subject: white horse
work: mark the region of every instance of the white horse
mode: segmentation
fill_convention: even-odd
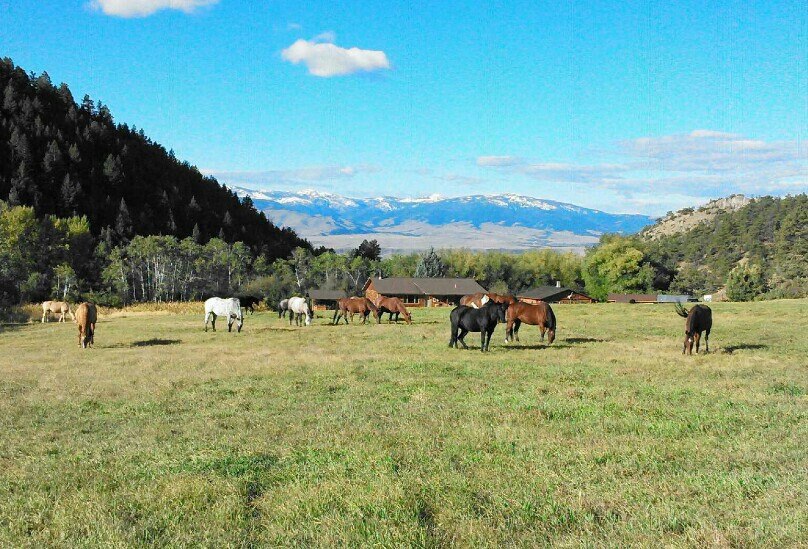
[[[313,314],[306,299],[301,297],[293,297],[288,300],[288,309],[290,313],[290,326],[294,320],[299,327],[303,316],[305,313],[305,324],[306,326],[310,325],[313,317]]]
[[[239,299],[235,298],[226,298],[212,297],[205,301],[205,331],[208,332],[208,323],[210,320],[213,331],[216,332],[215,323],[217,316],[222,316],[228,318],[228,331],[231,331],[234,320],[237,321],[237,331],[240,332],[243,325],[243,317]]]
[[[55,301],[46,301],[42,303],[43,314],[41,322],[43,323],[47,322],[51,313],[60,315],[59,322],[65,322],[66,314],[69,314],[74,322],[77,320],[70,306],[67,302]]]

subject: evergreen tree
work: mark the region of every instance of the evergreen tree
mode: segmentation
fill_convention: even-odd
[[[126,202],[122,197],[119,205],[115,227],[116,232],[119,237],[123,239],[129,239],[132,235],[132,223]]]
[[[429,252],[422,255],[417,266],[416,267],[414,275],[416,277],[444,277],[447,269],[441,257],[435,252],[434,248],[430,248]]]

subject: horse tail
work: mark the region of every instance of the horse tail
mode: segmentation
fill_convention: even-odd
[[[545,327],[551,330],[556,330],[556,318],[552,309],[548,304],[547,309],[547,315],[545,321]]]
[[[686,308],[685,309],[681,303],[674,303],[675,310],[678,315],[684,318],[687,318],[689,312]]]

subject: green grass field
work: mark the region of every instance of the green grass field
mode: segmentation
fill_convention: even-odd
[[[202,313],[119,312],[101,317],[93,350],[80,351],[73,323],[5,326],[0,335],[0,546],[260,546],[264,545],[565,546],[805,546],[808,542],[808,336],[808,300],[715,305],[710,355],[681,356],[684,321],[667,305],[555,305],[560,329],[554,346],[541,346],[536,328],[522,326],[521,344],[505,347],[503,327],[497,328],[489,354],[480,354],[477,334],[468,335],[471,351],[448,349],[448,310],[414,310],[414,325],[329,326],[321,317],[309,328],[291,328],[270,311],[247,317],[243,333],[202,332]]]

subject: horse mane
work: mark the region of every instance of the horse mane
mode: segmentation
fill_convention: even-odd
[[[678,315],[684,318],[688,317],[689,312],[682,304],[677,302],[678,303],[674,303],[675,310]]]

